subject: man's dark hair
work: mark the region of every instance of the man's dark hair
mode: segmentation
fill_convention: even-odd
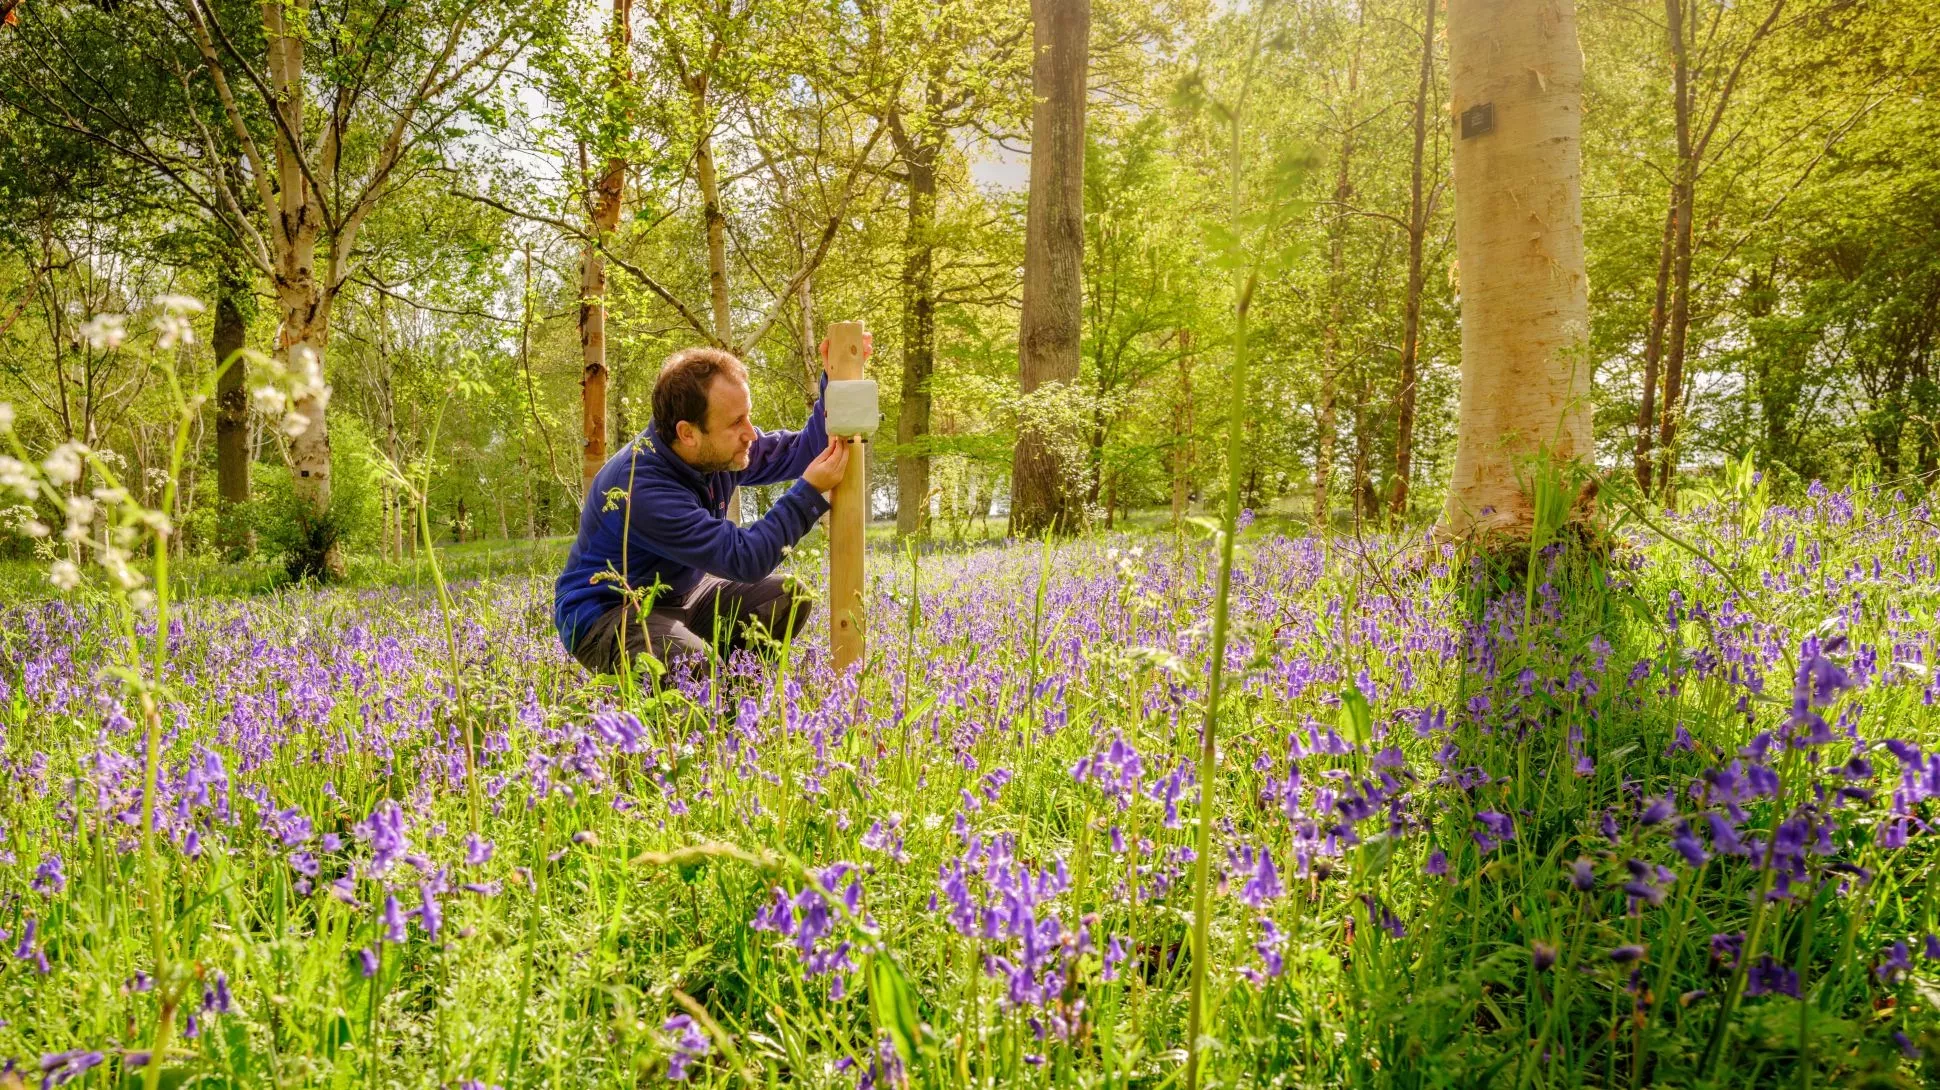
[[[652,393],[652,412],[655,429],[662,442],[671,446],[677,438],[677,424],[685,420],[706,433],[709,392],[716,378],[724,375],[744,384],[748,383],[748,373],[743,362],[727,351],[708,347],[691,347],[674,352],[662,366]]]

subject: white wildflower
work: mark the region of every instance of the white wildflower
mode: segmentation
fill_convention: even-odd
[[[309,399],[315,402],[317,411],[323,410],[327,405],[331,391],[325,380],[320,356],[308,345],[297,345],[292,348],[290,355],[294,381],[291,396],[298,404]]]
[[[81,574],[77,566],[68,559],[55,560],[51,567],[49,578],[55,586],[64,591],[70,591],[76,588],[81,580]]]
[[[36,496],[35,480],[26,463],[5,455],[0,455],[0,490],[11,489],[17,492],[24,498],[31,500]]]
[[[56,447],[42,464],[42,469],[49,482],[59,488],[78,481],[83,470],[81,456],[86,450],[85,446],[76,442],[67,442]]]
[[[69,499],[66,513],[67,517],[66,526],[62,535],[65,540],[72,542],[86,541],[90,535],[90,528],[97,510],[97,506],[94,500],[85,496],[76,496]]]
[[[189,319],[177,314],[164,314],[156,319],[154,326],[157,336],[157,347],[164,351],[193,344],[195,339],[193,327]]]
[[[173,294],[164,294],[156,299],[156,304],[169,313],[191,316],[202,313],[205,309],[204,304],[192,296]]]
[[[156,598],[152,591],[145,589],[141,589],[133,592],[130,596],[130,603],[138,613],[148,614],[154,611],[156,604]]]
[[[15,418],[15,412],[10,402],[0,402],[0,434],[6,434],[13,429]]]
[[[80,327],[79,335],[94,351],[105,351],[117,349],[125,342],[127,336],[125,316],[116,314],[98,314],[91,318]]]
[[[285,416],[281,425],[281,429],[288,438],[295,439],[303,435],[311,423],[310,418],[301,413],[292,411]]]
[[[286,398],[283,391],[272,385],[262,385],[254,388],[251,393],[253,406],[257,412],[266,417],[274,417],[281,416],[285,408]]]
[[[141,586],[145,578],[128,563],[126,552],[117,548],[104,551],[101,555],[101,563],[122,590],[131,591]]]
[[[48,537],[51,533],[51,529],[47,524],[36,519],[29,519],[21,525],[20,529],[26,536],[37,539]]]

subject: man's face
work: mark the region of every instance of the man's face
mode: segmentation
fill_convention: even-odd
[[[706,429],[702,432],[686,421],[677,425],[676,453],[697,470],[706,473],[745,469],[748,464],[748,453],[757,433],[751,421],[751,395],[747,384],[725,375],[715,377],[710,388]]]

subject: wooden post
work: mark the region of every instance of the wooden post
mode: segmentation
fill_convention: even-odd
[[[860,436],[849,438],[850,450],[845,476],[832,493],[829,520],[829,604],[831,623],[830,643],[837,671],[843,670],[864,656],[863,604],[864,536],[868,510],[866,441]],[[830,323],[827,334],[827,363],[830,381],[863,379],[864,324],[860,321]]]

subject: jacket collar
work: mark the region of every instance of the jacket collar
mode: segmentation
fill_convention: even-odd
[[[672,469],[675,475],[683,481],[701,489],[707,488],[710,482],[696,469],[688,463],[662,441],[657,428],[651,422],[642,434],[656,455]],[[639,442],[636,438],[636,449]]]

